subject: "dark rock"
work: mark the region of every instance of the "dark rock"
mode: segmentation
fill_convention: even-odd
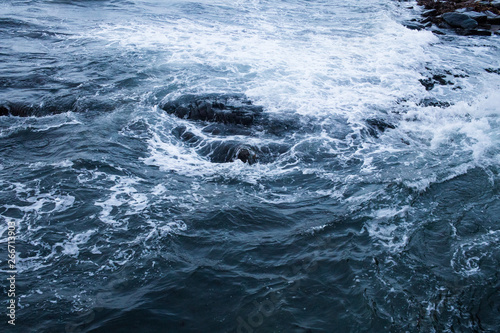
[[[1,105],[0,106],[0,116],[8,116],[10,114],[10,110],[7,106]]]
[[[453,29],[453,27],[446,22],[445,21],[441,21],[437,23],[437,25],[439,28],[446,29]]]
[[[203,134],[204,133],[221,137],[237,135],[243,135],[248,136],[252,135],[252,131],[249,127],[238,125],[227,124],[215,123],[211,123],[202,129]]]
[[[486,11],[485,13],[487,16],[487,23],[493,25],[499,25],[500,23],[500,15],[497,15],[495,14],[490,11]]]
[[[435,74],[437,75],[433,75],[432,79],[436,82],[440,84],[441,85],[452,85],[454,84],[450,81],[445,80],[446,76],[441,74]]]
[[[438,99],[432,98],[424,98],[417,104],[420,106],[428,107],[430,106],[435,107],[439,107],[443,108],[448,107],[451,105],[449,102],[444,102],[436,100]]]
[[[216,163],[224,163],[233,162],[237,160],[240,160],[245,163],[252,164],[256,163],[258,159],[258,156],[256,152],[257,148],[232,140],[225,141],[221,140],[206,142],[197,150],[198,154],[208,157],[211,162]]]
[[[209,140],[195,134],[189,130],[188,130],[186,126],[178,126],[172,130],[172,133],[175,137],[184,142],[190,147],[194,147],[196,149],[197,153],[208,158],[211,162],[218,163],[223,163],[232,162],[236,160],[240,160],[246,163],[252,164],[257,162],[258,156],[255,148],[234,140]]]
[[[407,21],[403,22],[403,25],[409,29],[414,30],[422,30],[426,27],[422,24],[417,22],[410,21]]]
[[[239,147],[236,151],[236,155],[233,159],[233,160],[238,159],[245,163],[247,163],[251,164],[255,163],[257,159],[257,155],[256,154],[251,148],[245,147]]]
[[[172,134],[177,138],[189,144],[189,146],[195,146],[199,144],[201,142],[202,138],[197,136],[186,128],[186,126],[178,126],[172,130]]]
[[[473,35],[476,36],[491,36],[492,34],[493,33],[489,30],[483,29],[471,29],[473,30],[469,30],[465,31],[464,35],[469,36]]]
[[[476,21],[477,23],[482,24],[487,22],[487,16],[486,14],[473,11],[465,11],[467,12],[463,12],[463,14]]]
[[[443,20],[447,23],[453,27],[467,29],[473,29],[477,27],[479,23],[465,14],[461,13],[451,12],[453,13],[444,13],[442,16]]]
[[[427,23],[432,22],[432,18],[431,17],[427,17],[425,18],[421,20],[420,19],[420,23],[424,24]]]
[[[430,78],[426,78],[428,79],[420,79],[419,81],[426,89],[428,91],[433,89],[435,85],[435,82]]]
[[[247,126],[252,124],[261,114],[264,109],[260,106],[254,106],[251,101],[241,94],[209,94],[205,95],[185,95],[173,101],[164,102],[160,107],[168,113],[173,114],[180,118],[195,120],[199,120],[229,124],[238,124]]]
[[[440,74],[436,74],[431,77],[432,78],[421,79],[419,80],[422,85],[427,89],[425,90],[432,90],[436,84],[441,85],[453,85],[454,83],[450,81],[446,80],[446,75]]]
[[[0,105],[0,115],[3,116],[12,115],[10,116],[25,117],[29,117],[33,116],[38,117],[62,113],[70,111],[75,111],[75,99],[69,99],[67,100],[55,100],[37,103],[38,104],[31,104],[16,102],[7,102]]]
[[[441,30],[437,29],[433,29],[432,32],[433,33],[437,35],[446,35],[446,33]]]
[[[495,8],[500,9],[500,0],[491,0],[489,4],[495,7]]]
[[[366,122],[368,126],[368,130],[369,134],[375,137],[378,137],[379,132],[385,132],[385,130],[390,129],[396,129],[395,125],[392,124],[382,119],[379,119],[373,118],[371,119],[367,119]]]
[[[308,122],[303,122],[299,116],[291,116],[284,119],[278,116],[262,114],[262,107],[255,106],[243,95],[209,94],[211,95],[189,95],[183,96],[174,101],[164,103],[161,107],[168,112],[181,118],[210,121],[210,123],[193,122],[192,126],[186,125],[175,127],[171,133],[178,139],[194,150],[200,155],[214,163],[226,163],[240,160],[245,163],[251,164],[258,163],[269,163],[279,156],[287,152],[290,148],[289,144],[267,142],[261,146],[254,146],[247,143],[246,137],[250,137],[255,135],[278,136],[291,131],[299,131],[318,130]],[[248,112],[252,117],[252,122],[243,121],[239,118],[217,115],[221,112],[246,117]],[[198,127],[202,123],[201,133],[191,130],[190,126]]]
[[[488,73],[492,73],[499,74],[500,76],[500,68],[495,69],[491,68],[487,68],[485,69]]]
[[[0,102],[0,116],[11,115],[9,116],[26,117],[40,117],[68,112],[84,112],[90,110],[107,111],[111,111],[115,109],[114,101],[110,101],[102,97],[84,97],[78,98],[77,96],[69,95],[64,96],[48,97],[43,98],[35,103],[29,103],[22,101],[18,101],[14,102],[10,101]]]
[[[435,9],[428,9],[430,10],[426,10],[420,14],[424,17],[429,17],[438,15],[437,14],[437,10]]]

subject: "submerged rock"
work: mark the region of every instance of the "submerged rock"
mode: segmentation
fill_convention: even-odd
[[[228,124],[239,124],[247,126],[253,124],[255,120],[259,117],[263,110],[262,106],[256,106],[242,94],[218,94],[196,95],[189,94],[181,97],[173,101],[166,101],[159,106],[168,113],[184,119],[198,120]]]
[[[436,74],[431,77],[432,78],[421,79],[419,80],[422,85],[427,89],[425,90],[432,90],[436,84],[439,85],[454,85],[454,83],[448,80],[446,80],[446,75],[440,74]]]
[[[114,101],[107,100],[105,97],[86,97],[88,96],[81,97],[70,95],[65,96],[47,97],[32,103],[24,102],[0,101],[0,116],[33,117],[40,117],[64,113],[67,112],[85,112],[89,110],[106,111],[111,111],[115,109]]]
[[[304,119],[297,115],[288,115],[285,119],[280,115],[271,115],[263,113],[263,107],[255,105],[243,94],[209,94],[205,95],[185,95],[175,100],[162,103],[159,108],[179,118],[193,121],[193,126],[198,128],[196,134],[185,125],[178,126],[172,130],[172,134],[190,147],[194,148],[199,155],[205,157],[215,163],[225,163],[239,160],[249,164],[271,162],[281,155],[289,151],[290,145],[284,142],[284,136],[288,136],[291,131],[295,133],[314,132],[318,130],[318,124]],[[248,143],[248,138],[257,136],[267,138],[257,147]]]
[[[500,76],[500,68],[495,69],[493,68],[487,68],[485,69],[488,73],[492,73],[499,74]]]
[[[445,108],[450,106],[452,105],[448,102],[444,102],[440,101],[435,98],[425,98],[421,100],[420,100],[418,104],[419,106],[430,107],[428,106],[437,107]]]
[[[66,112],[74,110],[74,101],[66,101],[66,103],[62,102],[58,103],[48,103],[30,104],[6,102],[0,105],[0,116],[32,117],[33,116],[37,117]]]
[[[252,164],[256,162],[257,158],[257,154],[249,147],[238,147],[235,155],[232,160],[238,159],[245,163],[247,163]]]
[[[370,135],[377,138],[380,132],[384,132],[388,129],[396,129],[395,125],[394,125],[383,119],[371,118],[372,119],[367,119],[366,122],[368,125],[368,131]]]
[[[225,132],[224,135],[213,135],[214,132],[202,130],[201,133],[210,134],[207,136],[195,134],[185,126],[178,126],[171,131],[173,135],[188,146],[194,148],[199,155],[205,157],[213,163],[224,163],[233,162],[239,160],[250,165],[258,162],[263,163],[267,163],[271,162],[277,157],[288,151],[291,146],[284,144],[270,143],[266,143],[260,146],[254,146],[241,139],[232,137],[228,133],[238,129],[233,125],[227,125],[229,128],[229,132]],[[244,131],[244,132],[235,134],[239,136],[244,135],[250,137],[251,133]]]
[[[290,147],[284,144],[278,144],[268,143],[259,147],[251,145],[243,141],[237,140],[233,138],[217,138],[199,136],[190,131],[184,126],[178,126],[172,130],[172,134],[180,140],[184,142],[190,147],[194,148],[199,155],[205,157],[213,163],[223,163],[234,162],[238,160],[251,165],[258,162],[263,163],[267,163],[271,162],[277,157],[288,151]]]
[[[345,138],[347,122],[336,127],[338,123],[326,124],[321,124],[308,117],[295,114],[282,115],[264,113],[262,107],[255,105],[243,95],[225,94],[209,94],[207,95],[185,95],[173,101],[165,102],[159,106],[171,115],[185,120],[171,131],[174,136],[199,155],[214,163],[226,163],[240,160],[244,163],[252,164],[257,163],[271,163],[291,149],[294,143],[287,139],[291,134],[298,135],[317,133],[326,128],[334,132],[338,132],[338,138]],[[367,120],[366,134],[376,137],[388,129],[394,129],[396,126],[385,120],[372,118]],[[255,136],[260,139],[254,141]]]
[[[411,30],[421,30],[425,29],[426,26],[424,24],[414,21],[406,21],[402,24],[407,28]]]

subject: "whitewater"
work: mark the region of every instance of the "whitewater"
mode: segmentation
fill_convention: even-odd
[[[197,0],[5,0],[0,5],[0,270],[2,304],[8,304],[8,258],[9,226],[16,225],[16,326],[8,325],[7,309],[2,310],[2,331],[37,332],[497,332],[500,328],[500,37],[459,36],[452,30],[443,35],[407,28],[403,22],[420,17],[422,10],[415,1]],[[165,111],[196,98],[257,111],[253,123],[231,123],[188,117]],[[251,159],[240,158],[241,148],[250,151]]]

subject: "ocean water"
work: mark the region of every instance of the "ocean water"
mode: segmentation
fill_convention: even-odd
[[[421,10],[414,1],[234,0],[129,0],[5,0],[0,3],[0,107],[23,109],[28,117],[0,116],[0,271],[2,304],[8,305],[8,224],[16,225],[16,326],[10,326],[5,305],[1,332],[499,332],[500,326],[500,37],[467,37],[406,29],[402,22],[417,17]],[[212,132],[213,123],[178,118],[158,106],[189,94],[243,94],[262,109],[267,121],[257,126],[236,126]],[[253,163],[214,161],[214,150],[222,144],[250,146],[264,156]],[[194,142],[177,135],[180,128],[197,138]]]

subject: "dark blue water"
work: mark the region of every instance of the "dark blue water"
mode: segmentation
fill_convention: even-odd
[[[16,225],[16,326],[9,325],[6,306],[2,312],[1,332],[498,332],[500,328],[500,74],[500,37],[435,36],[431,32],[409,30],[400,23],[420,13],[414,2],[381,1],[225,0],[206,1],[6,0],[0,4],[0,270],[2,304],[8,305],[8,224]],[[263,110],[259,123],[247,126],[178,118],[160,108],[188,95],[201,96],[244,95]],[[259,156],[253,165],[219,152],[249,146]],[[422,83],[435,83],[431,90]]]

